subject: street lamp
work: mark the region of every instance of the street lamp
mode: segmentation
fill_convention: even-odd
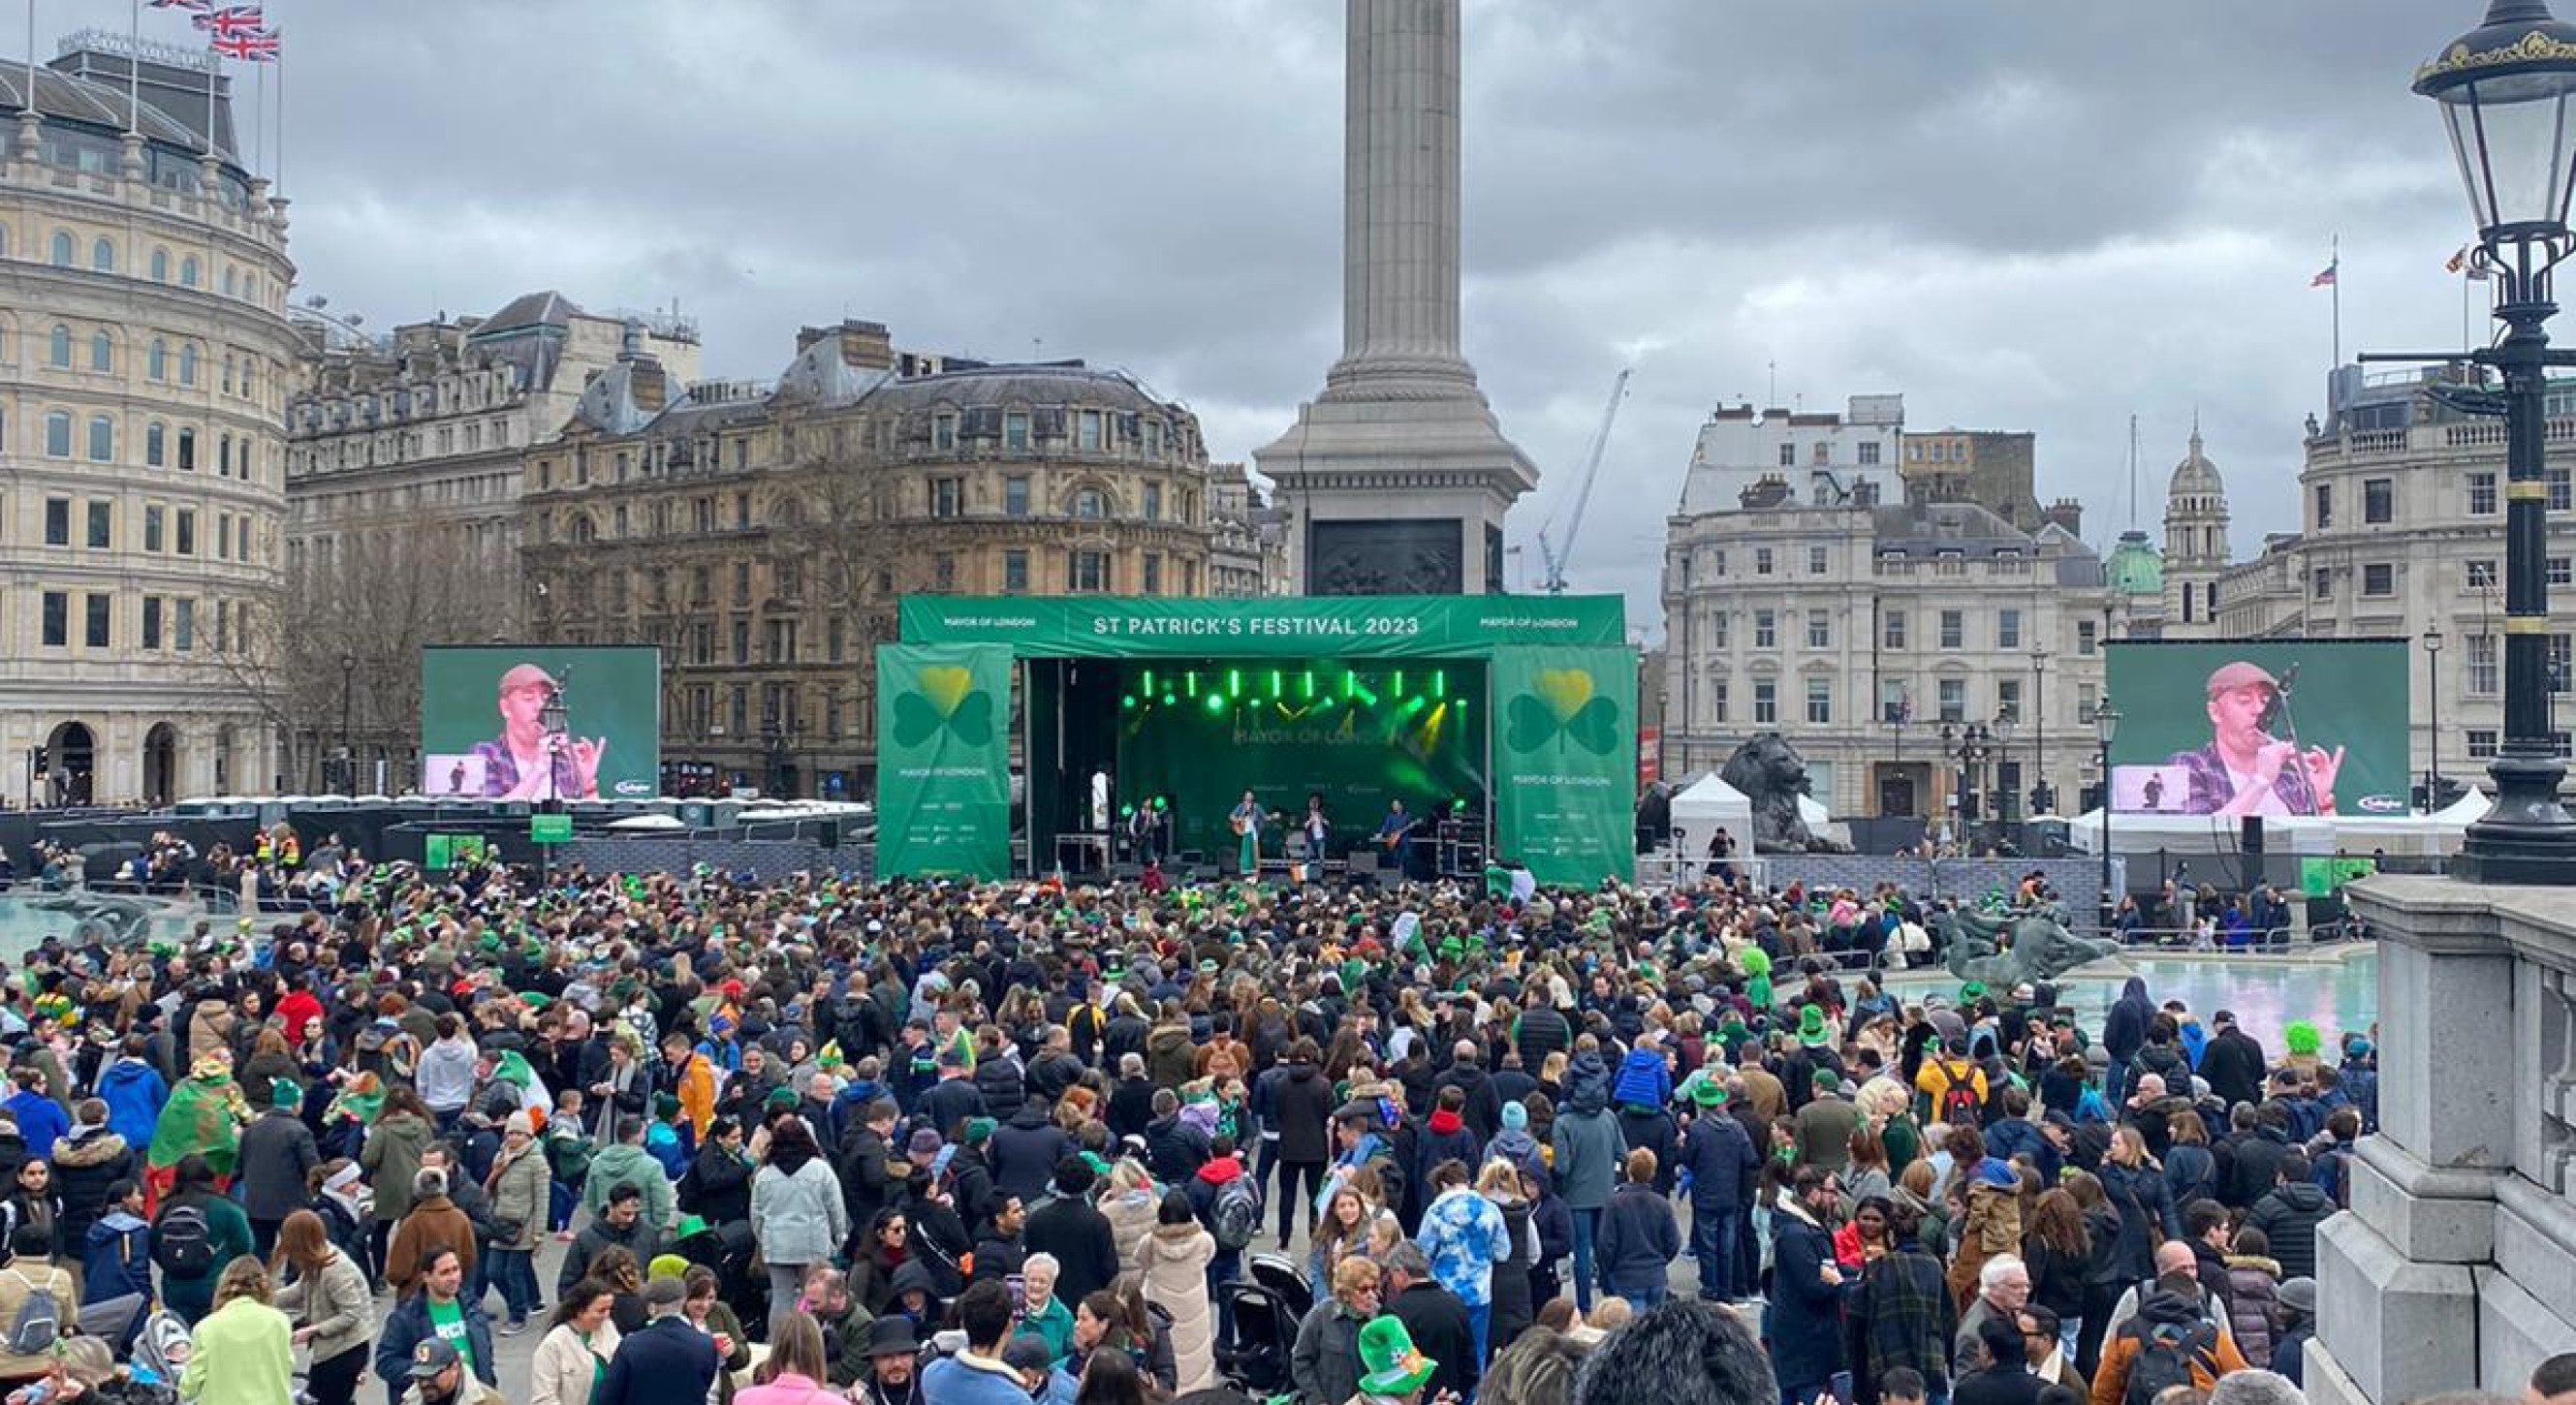
[[[2111,749],[2121,717],[2106,692],[2094,709],[2094,724],[2098,749],[2100,784],[2099,860],[2100,864],[2100,920],[2106,933],[2111,927],[2117,909],[2117,896],[2113,891],[2111,838],[2113,803]]]
[[[2450,43],[2418,70],[2412,90],[2439,103],[2479,231],[2473,262],[2500,284],[2494,315],[2507,329],[2501,341],[2466,358],[2503,374],[2503,394],[2455,396],[2461,407],[2504,416],[2507,423],[2506,615],[2504,737],[2490,769],[2497,790],[2494,808],[2467,831],[2459,872],[2473,881],[2576,885],[2576,823],[2557,798],[2564,767],[2555,757],[2549,726],[2544,413],[2547,367],[2576,364],[2576,355],[2549,349],[2545,325],[2556,310],[2551,285],[2554,268],[2576,250],[2568,225],[2576,130],[2576,27],[2556,20],[2544,0],[2491,0],[2482,25]]]
[[[2045,744],[2044,672],[2049,651],[2035,644],[2030,651],[2033,699],[2032,710],[2033,783],[2030,793],[2030,813],[2035,816],[2050,811],[2053,795],[2047,781]]]
[[[343,678],[343,702],[340,733],[339,759],[342,771],[343,793],[354,796],[355,792],[354,753],[352,747],[352,720],[353,683],[356,661],[352,655],[344,653],[339,660]]]
[[[1944,722],[1938,733],[1945,756],[1954,763],[1958,783],[1954,798],[1960,827],[1960,839],[1963,851],[1973,848],[1968,833],[1981,814],[1976,785],[1977,772],[1992,751],[1994,733],[1985,722],[1954,724]]]
[[[2428,739],[2429,775],[2425,809],[2429,813],[2439,810],[2444,802],[2439,762],[2439,748],[2442,736],[2439,713],[2440,678],[2437,660],[2445,640],[2437,622],[2427,627],[2421,637],[2427,660],[2427,678],[2431,712]]]

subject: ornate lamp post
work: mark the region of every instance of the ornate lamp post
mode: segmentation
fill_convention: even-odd
[[[2439,712],[2440,677],[2438,669],[2438,655],[2445,641],[2440,626],[2436,623],[2427,627],[2421,637],[2427,660],[2427,679],[2431,713],[2428,746],[2429,771],[2426,798],[2427,813],[2439,810],[2443,803],[2443,791],[2439,763],[2439,748],[2442,734]]]
[[[2113,890],[2112,845],[2112,774],[2110,756],[2121,716],[2106,693],[2093,711],[2101,780],[2099,793],[2101,821],[2099,835],[2100,887],[2100,924],[2107,933],[2117,911],[2118,896]]]
[[[2556,20],[2544,0],[2492,0],[2481,25],[2453,41],[2418,70],[2412,90],[2439,103],[2480,234],[2472,257],[2498,284],[2495,316],[2507,329],[2499,343],[2465,358],[2502,373],[2503,393],[2456,392],[2446,397],[2456,408],[2503,416],[2507,421],[2505,578],[2504,736],[2490,770],[2496,789],[2496,806],[2467,832],[2458,872],[2472,881],[2576,885],[2576,822],[2558,800],[2564,768],[2555,756],[2549,729],[2549,647],[2546,569],[2545,379],[2549,366],[2576,364],[2576,354],[2550,350],[2545,325],[2554,314],[2552,271],[2576,249],[2567,225],[2576,154],[2576,27]],[[2372,360],[2460,360],[2450,356],[2368,356]]]

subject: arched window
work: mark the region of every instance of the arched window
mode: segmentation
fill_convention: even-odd
[[[180,266],[180,282],[182,286],[192,288],[199,286],[201,274],[199,259],[194,254],[183,256]]]
[[[156,421],[147,425],[145,459],[147,466],[164,467],[166,458],[166,424]]]
[[[170,274],[170,264],[168,250],[156,247],[151,253],[149,261],[149,276],[154,282],[168,283]]]
[[[197,384],[197,368],[198,354],[197,349],[192,343],[183,345],[180,352],[180,381],[182,385],[192,387]]]
[[[183,427],[178,430],[177,445],[177,465],[180,470],[193,472],[196,468],[196,458],[195,453],[196,433],[192,427]]]
[[[51,330],[49,339],[48,362],[53,367],[66,368],[71,367],[72,347],[71,333],[67,327],[57,323]]]
[[[72,416],[66,411],[49,411],[45,418],[45,452],[50,458],[69,458],[72,454]]]
[[[112,461],[114,456],[114,426],[112,418],[102,413],[91,417],[88,424],[87,456],[91,461],[104,463]]]
[[[219,434],[218,475],[224,477],[232,476],[233,460],[233,439],[229,433]]]
[[[91,266],[94,271],[106,273],[114,272],[116,265],[114,244],[104,236],[94,240],[91,251]]]
[[[168,356],[166,342],[157,336],[150,345],[147,358],[147,374],[153,381],[166,381],[168,377]]]
[[[238,288],[238,278],[237,271],[232,267],[228,265],[223,270],[222,284],[224,296],[237,296]]]
[[[223,393],[229,394],[233,392],[235,387],[234,359],[229,350],[221,357],[220,372],[220,387]]]
[[[595,526],[587,515],[574,515],[569,525],[569,537],[575,543],[591,543],[595,536]]]
[[[91,370],[103,373],[113,371],[113,342],[109,333],[99,329],[93,336],[90,349]]]
[[[1106,516],[1105,496],[1097,488],[1085,488],[1077,491],[1072,500],[1072,515],[1077,519],[1096,520]]]
[[[54,266],[68,268],[75,266],[75,245],[72,235],[66,231],[56,231],[51,242],[51,262]]]

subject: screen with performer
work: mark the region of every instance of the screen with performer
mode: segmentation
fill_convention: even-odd
[[[2409,807],[2409,648],[2405,640],[2118,641],[2106,646],[2106,688],[2119,716],[2111,751],[2110,806],[2116,813],[2272,817],[2403,814]]]
[[[660,655],[654,647],[582,647],[547,645],[427,648],[422,652],[422,794],[515,803],[649,797],[659,792]]]

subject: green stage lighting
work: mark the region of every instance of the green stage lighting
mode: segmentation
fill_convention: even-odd
[[[1193,698],[1199,697],[1199,676],[1196,670],[1190,670],[1185,675],[1185,687],[1186,695]]]
[[[1422,710],[1428,701],[1425,697],[1417,695],[1405,700],[1403,713],[1409,716]]]
[[[1133,693],[1122,696],[1122,709],[1131,710],[1137,706],[1138,699]]]
[[[1311,670],[1305,670],[1302,675],[1302,693],[1305,698],[1313,699],[1316,695],[1315,673]]]
[[[1397,670],[1393,675],[1393,693],[1401,698],[1406,693],[1405,680],[1405,673],[1401,670]]]
[[[1447,694],[1445,670],[1435,670],[1431,690],[1432,695],[1436,697],[1443,697]]]
[[[1212,713],[1224,711],[1227,701],[1224,695],[1212,692],[1206,696],[1207,709]]]
[[[1164,706],[1171,706],[1175,704],[1177,698],[1171,693],[1167,692],[1162,695],[1161,702]]]
[[[1230,668],[1227,672],[1227,692],[1231,695],[1241,696],[1242,691],[1241,670]]]
[[[1155,684],[1155,675],[1153,669],[1145,669],[1142,675],[1142,692],[1150,697],[1157,692]]]
[[[1463,711],[1469,706],[1469,699],[1462,697],[1452,700],[1451,705],[1457,709]]]
[[[1343,696],[1347,698],[1356,697],[1358,691],[1356,673],[1346,671],[1343,682]]]
[[[1270,696],[1274,701],[1280,699],[1283,695],[1283,670],[1273,669],[1270,673]]]

